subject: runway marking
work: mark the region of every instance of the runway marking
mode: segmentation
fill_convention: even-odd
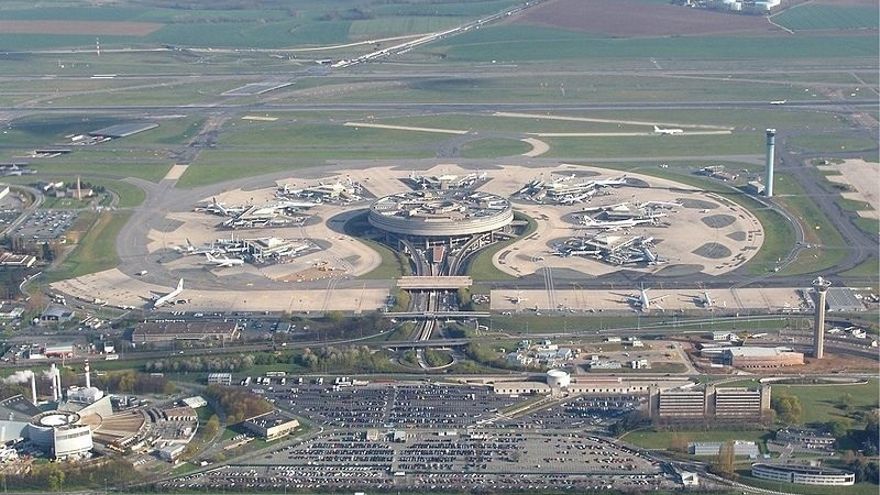
[[[174,164],[169,170],[166,174],[163,180],[178,180],[184,174],[188,167],[188,165],[182,164]]]
[[[594,118],[535,114],[512,112],[496,112],[493,115],[498,117],[523,118],[568,121],[622,124],[654,126],[652,125],[665,126],[675,126],[685,128],[723,130],[732,131],[734,128],[714,125],[686,124],[667,122],[656,122],[640,121]]]
[[[382,129],[411,131],[447,134],[462,135],[466,134],[470,131],[462,130],[435,128],[402,126],[371,123],[347,122],[343,125],[350,127],[360,127]]]

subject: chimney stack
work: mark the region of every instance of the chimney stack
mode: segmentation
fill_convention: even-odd
[[[85,385],[86,389],[91,387],[90,376],[90,368],[89,363],[90,362],[86,361],[84,366],[85,376]]]
[[[37,398],[36,379],[36,375],[32,373],[30,379],[31,390],[32,396],[32,402],[35,406],[37,404],[38,396]]]

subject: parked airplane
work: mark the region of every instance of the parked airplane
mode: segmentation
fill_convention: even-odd
[[[677,128],[661,128],[655,125],[653,128],[655,134],[664,135],[669,135],[682,134],[684,133],[683,129]]]
[[[153,308],[158,308],[170,302],[174,301],[175,298],[183,292],[184,288],[184,279],[181,278],[178,283],[176,288],[171,292],[163,296],[159,297],[155,300],[153,304]]]
[[[214,265],[220,267],[226,267],[239,266],[244,264],[244,260],[240,258],[231,258],[224,256],[221,258],[216,258],[210,253],[206,253],[207,264]]]
[[[787,103],[787,100],[773,100],[775,101],[770,101],[770,104],[773,105],[783,105]]]
[[[519,293],[515,296],[509,296],[507,297],[510,302],[516,305],[518,305],[523,302],[527,301],[527,298],[523,297],[522,297],[521,293]]]
[[[636,219],[611,220],[607,221],[598,221],[588,215],[581,216],[581,221],[582,229],[597,229],[607,231],[614,231],[622,229],[629,228],[644,224],[653,224],[657,221],[655,217],[650,218]]]
[[[625,295],[626,301],[636,307],[640,312],[646,312],[655,307],[663,312],[664,310],[657,302],[661,301],[669,295],[666,295],[652,298],[648,296],[648,290],[643,288],[635,295]]]

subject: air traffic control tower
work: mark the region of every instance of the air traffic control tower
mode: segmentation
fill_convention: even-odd
[[[822,359],[824,355],[824,335],[826,302],[826,293],[831,284],[827,279],[820,276],[811,282],[816,295],[815,302],[814,337],[814,358],[818,359]]]
[[[766,129],[766,170],[765,187],[764,192],[766,197],[773,197],[773,192],[774,166],[775,162],[775,145],[776,129]]]

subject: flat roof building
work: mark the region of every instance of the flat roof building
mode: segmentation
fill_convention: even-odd
[[[242,423],[244,427],[259,437],[268,441],[272,441],[287,435],[299,427],[299,423],[297,419],[289,417],[283,414],[279,410],[275,410],[246,420]]]
[[[718,455],[724,442],[694,442],[689,444],[689,454],[697,456],[713,456]],[[737,440],[732,441],[735,456],[744,456],[752,458],[757,458],[760,453],[758,446],[755,442]]]
[[[235,340],[239,334],[239,328],[236,321],[210,321],[158,320],[156,321],[147,321],[137,324],[132,333],[132,342],[137,343],[162,342],[169,342],[177,340]]]
[[[751,473],[753,477],[776,482],[784,482],[796,484],[831,486],[847,486],[855,484],[855,474],[849,471],[824,467],[818,467],[805,465],[787,464],[756,463],[751,466]]]
[[[765,385],[758,390],[730,387],[717,387],[708,384],[704,389],[671,390],[664,391],[651,390],[649,405],[649,415],[654,418],[680,420],[704,419],[757,421],[765,418],[770,408],[771,386]]]
[[[774,368],[787,366],[804,365],[804,354],[783,348],[770,348],[746,346],[726,348],[722,353],[722,358],[725,364],[736,367],[743,368]]]
[[[207,381],[208,385],[217,385],[232,386],[232,373],[209,373],[207,376]]]

